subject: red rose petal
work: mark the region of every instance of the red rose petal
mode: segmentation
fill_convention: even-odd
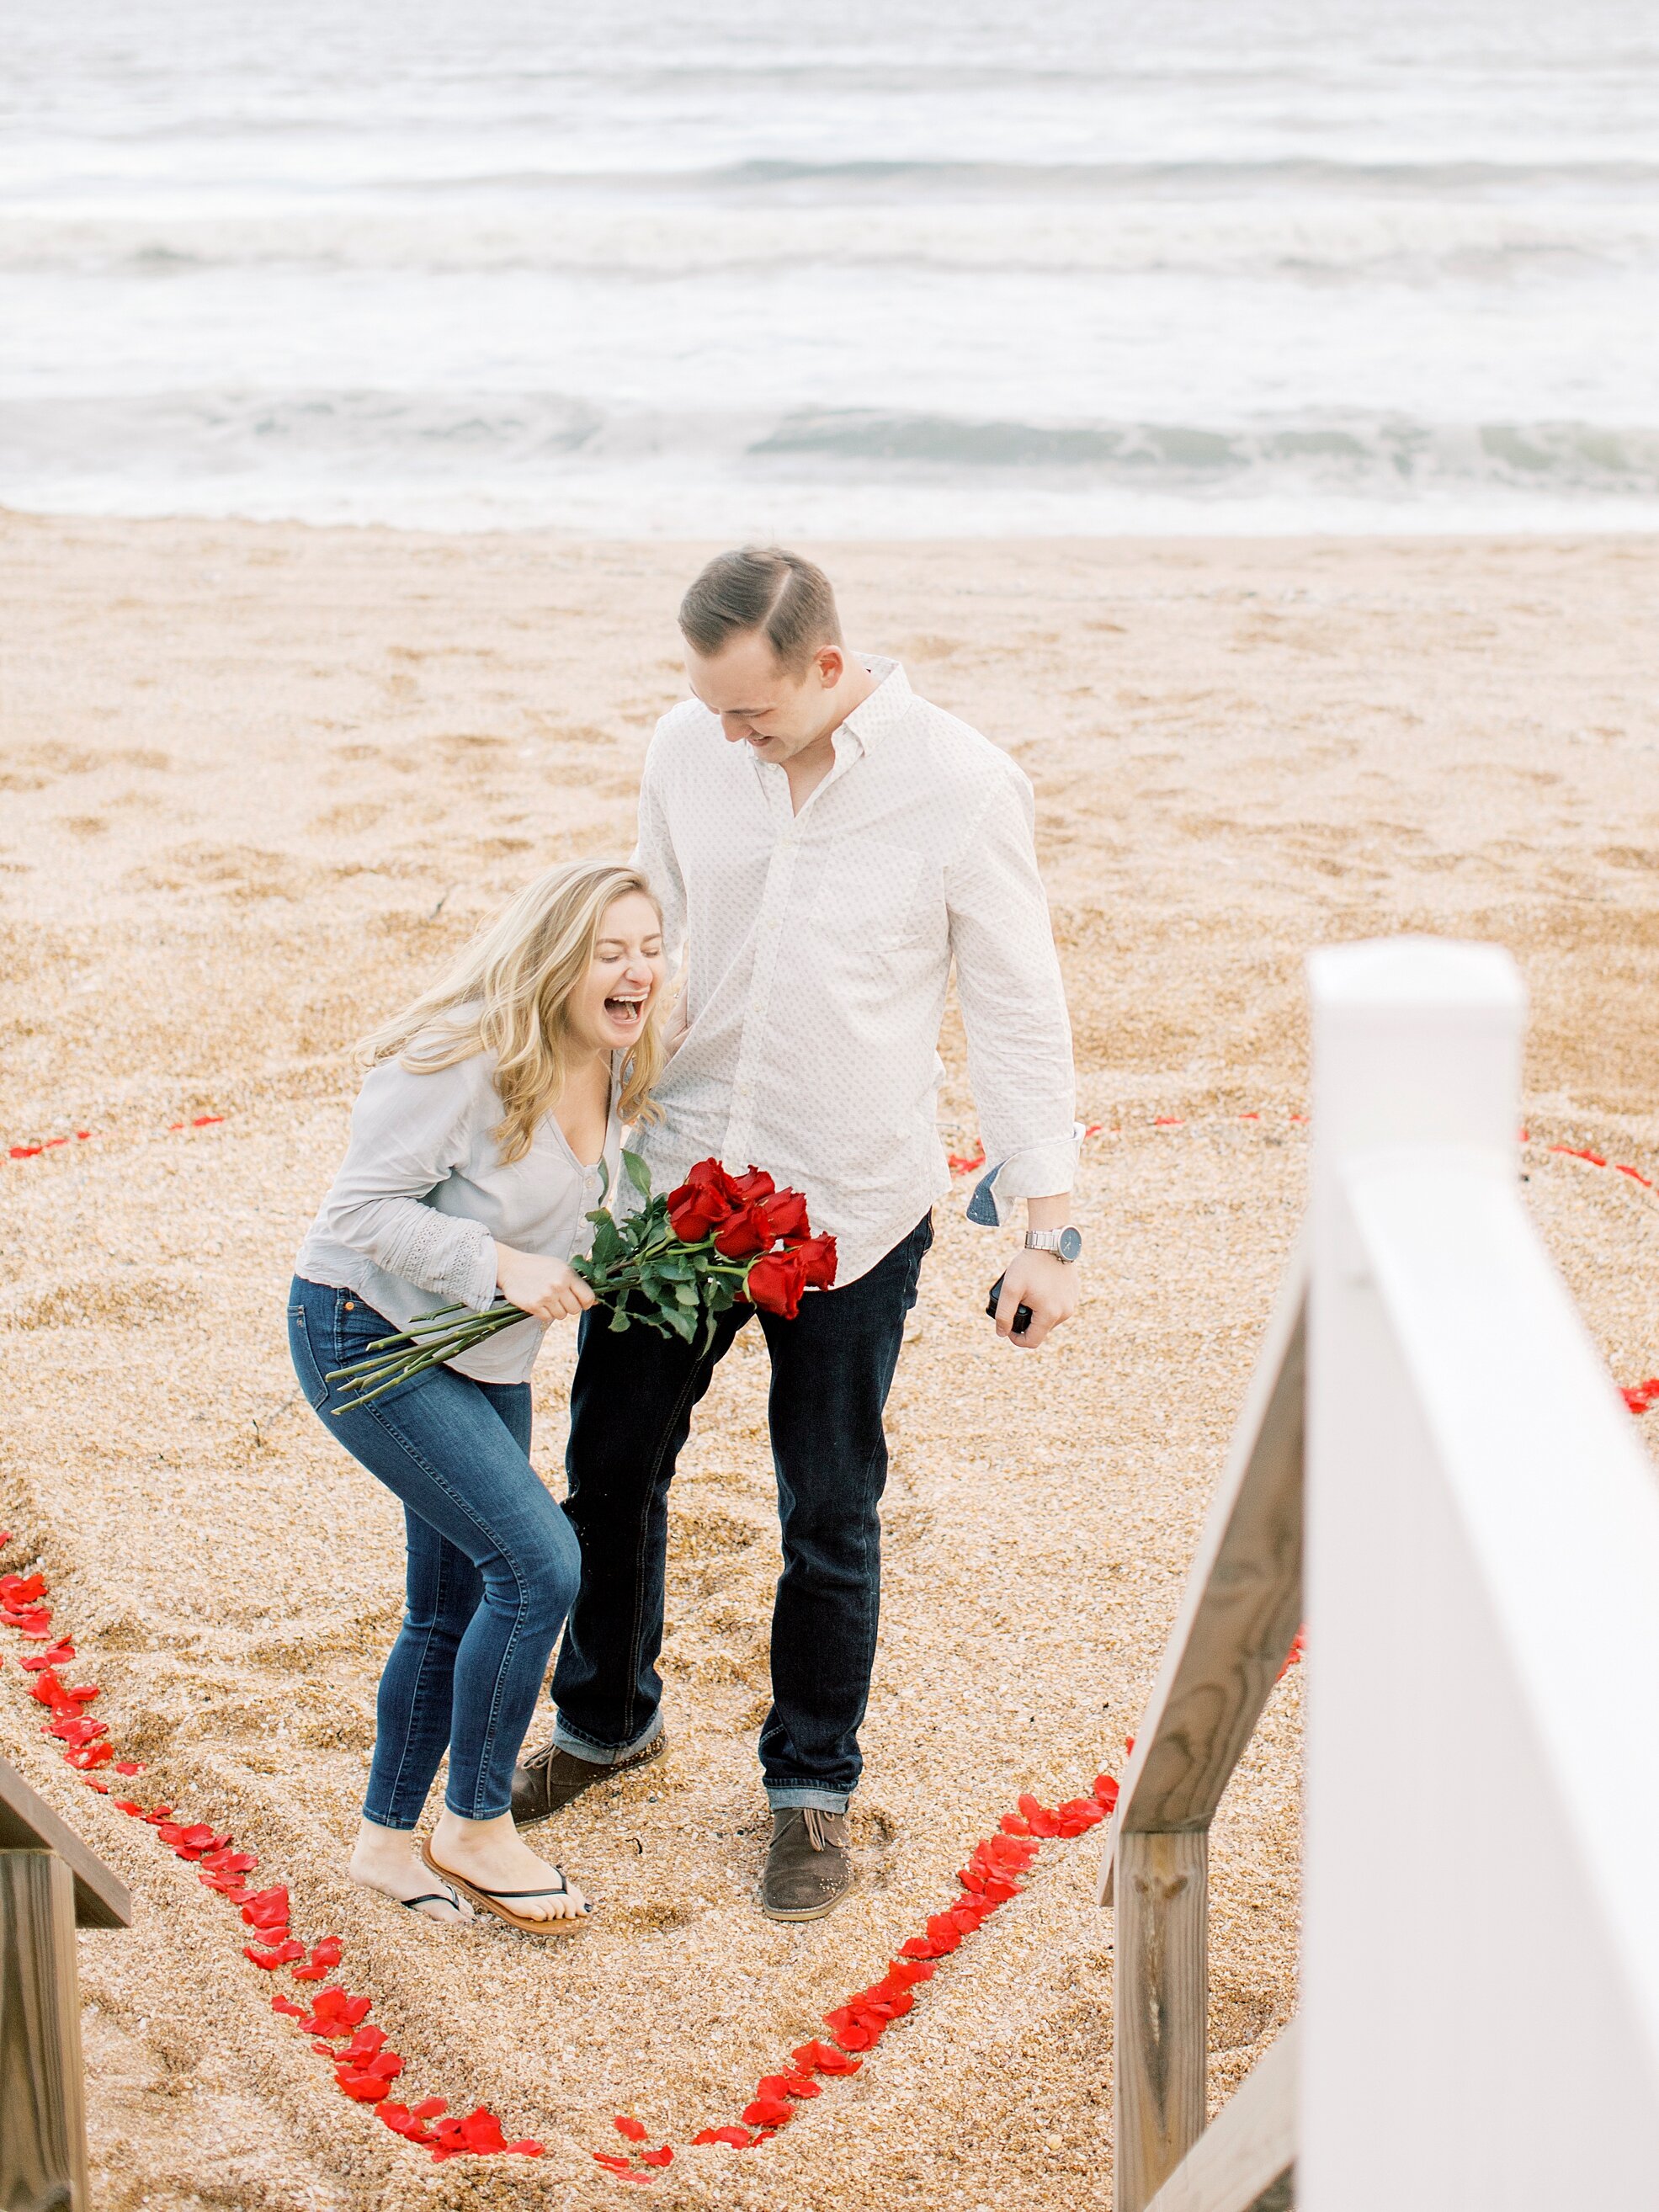
[[[288,1940],[270,1952],[262,1952],[251,1946],[243,1946],[243,1955],[262,1970],[271,1971],[304,1955],[304,1946]]]
[[[638,2119],[629,2116],[617,2116],[613,2122],[617,2131],[629,2141],[638,2142],[648,2141],[648,2131]]]
[[[884,1981],[896,1988],[908,1988],[931,1978],[936,1970],[932,1961],[900,1959],[891,1962]]]
[[[427,2130],[407,2106],[390,2100],[385,2100],[375,2106],[376,2116],[389,2128],[409,2139],[423,2142],[431,2139]]]
[[[337,2087],[346,2095],[359,2102],[378,2102],[384,2098],[386,2083],[378,2075],[367,2072],[354,2072],[349,2069],[339,2069],[335,2075]]]
[[[754,2126],[782,2127],[793,2116],[793,2108],[787,2100],[781,2098],[760,2097],[750,2102],[744,2110],[742,2117],[745,2123]]]
[[[815,2072],[832,2075],[848,2075],[859,2070],[862,2062],[817,2040],[812,2040],[790,2053],[795,2065],[804,2072]]]

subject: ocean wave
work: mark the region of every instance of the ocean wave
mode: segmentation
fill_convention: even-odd
[[[739,191],[832,185],[839,191],[891,187],[983,192],[1003,198],[1069,191],[1115,198],[1180,196],[1398,194],[1412,198],[1498,196],[1521,191],[1654,191],[1659,189],[1659,161],[1638,158],[1342,160],[1284,156],[1109,161],[965,161],[854,158],[836,161],[759,158],[638,180],[653,191],[678,182],[694,189]],[[515,177],[481,176],[477,182],[521,187],[544,180],[522,173]],[[549,185],[568,181],[550,174]]]
[[[1659,194],[1650,202],[1407,204],[1372,200],[1329,206],[1263,202],[1148,203],[1108,210],[1066,202],[1000,206],[905,204],[875,217],[868,208],[768,206],[744,210],[586,203],[556,210],[514,205],[460,207],[441,201],[418,210],[362,203],[324,213],[300,207],[215,215],[116,208],[71,213],[57,209],[0,210],[0,273],[36,276],[124,274],[161,279],[207,272],[280,267],[318,271],[425,270],[443,274],[520,272],[644,281],[817,266],[1109,276],[1171,272],[1310,281],[1503,282],[1529,272],[1659,264]]]
[[[141,477],[183,484],[214,477],[228,489],[287,470],[317,480],[441,480],[457,489],[554,483],[568,477],[825,480],[1123,488],[1244,499],[1318,488],[1393,504],[1472,488],[1616,501],[1659,497],[1659,426],[1561,420],[1443,422],[1337,413],[1231,424],[1148,421],[1042,423],[923,412],[798,410],[764,422],[732,415],[612,410],[584,396],[543,393],[457,394],[353,391],[274,394],[227,392],[0,403],[0,500],[40,504],[42,485]]]
[[[1051,476],[1085,472],[1121,482],[1227,485],[1292,478],[1398,495],[1417,486],[1472,483],[1647,497],[1659,492],[1659,427],[1598,425],[1577,422],[1430,423],[1399,417],[1340,416],[1228,428],[1177,422],[1056,425],[860,410],[797,412],[747,448],[752,458],[975,474],[1016,471]]]

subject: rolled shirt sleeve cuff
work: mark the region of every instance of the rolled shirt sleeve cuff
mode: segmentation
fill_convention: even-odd
[[[975,1188],[968,1210],[968,1218],[981,1225],[1006,1225],[1019,1200],[1069,1194],[1074,1184],[1082,1126],[1075,1124],[1071,1136],[1027,1146],[993,1165]]]

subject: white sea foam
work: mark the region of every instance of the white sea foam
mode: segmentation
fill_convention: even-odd
[[[213,511],[636,531],[1659,526],[1659,153],[1652,132],[1659,51],[1638,0],[1589,0],[1569,17],[1540,0],[1377,10],[1356,0],[1168,0],[1153,21],[1098,0],[1061,0],[1029,22],[985,0],[849,0],[833,36],[780,0],[625,0],[570,21],[517,0],[483,11],[453,0],[371,0],[349,14],[299,0],[275,15],[240,0],[84,0],[73,44],[42,14],[18,25],[0,111],[0,501],[81,511]]]

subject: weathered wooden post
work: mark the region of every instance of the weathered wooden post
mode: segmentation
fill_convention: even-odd
[[[1300,1620],[1305,1272],[1299,1252],[1288,1267],[1155,1687],[1142,1716],[1102,1864],[1101,1902],[1115,1903],[1114,2212],[1231,2212],[1224,2195],[1163,2195],[1204,2135],[1206,2119],[1208,1831],[1222,1795],[1267,1698]],[[1231,2186],[1243,2169],[1271,2184],[1290,2160],[1289,2068],[1281,2062],[1267,2077],[1270,2110],[1250,2119],[1244,2142],[1218,2152],[1209,2189]]]
[[[88,2212],[85,2118],[76,1927],[118,1928],[131,1925],[131,1900],[126,1888],[6,1762],[0,1760],[0,2212]]]

